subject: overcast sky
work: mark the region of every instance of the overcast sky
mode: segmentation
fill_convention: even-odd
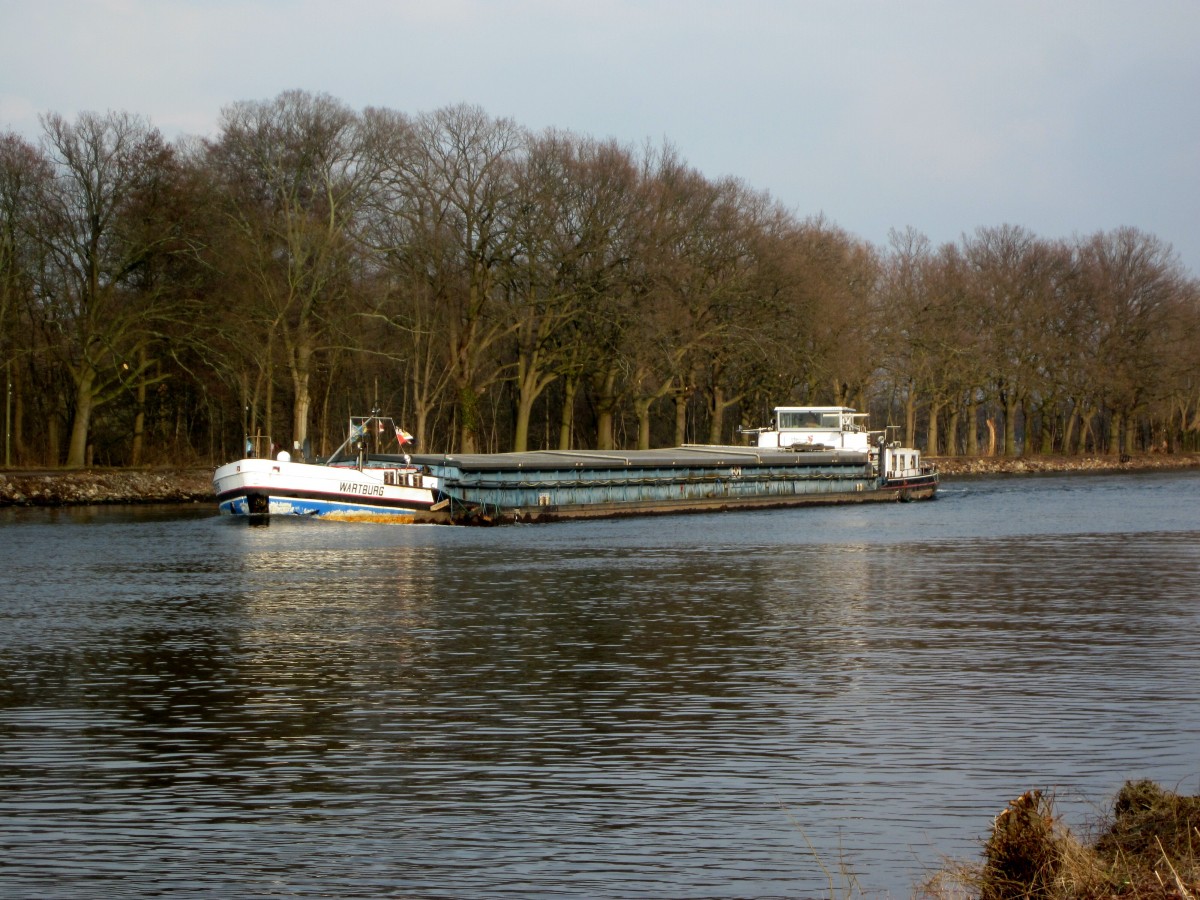
[[[1019,224],[1046,238],[1070,238],[1129,224],[1171,243],[1192,275],[1200,276],[1200,0],[722,0],[50,0],[0,0],[0,129],[40,137],[39,114],[118,110],[144,115],[167,135],[215,135],[221,108],[238,100],[267,100],[290,88],[329,94],[354,108],[384,106],[412,114],[466,101],[533,130],[555,127],[635,145],[669,140],[690,163],[711,177],[734,176],[771,194],[802,218],[818,214],[861,238],[886,246],[889,230],[913,227],[937,243],[956,240],[980,227]]]

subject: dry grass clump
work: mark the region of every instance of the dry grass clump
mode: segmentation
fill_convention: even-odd
[[[942,870],[922,886],[917,894],[935,898],[977,897],[986,900],[1200,900],[1200,797],[1179,796],[1149,781],[1127,782],[1115,799],[1111,817],[1101,825],[1097,838],[1087,844],[1072,835],[1055,814],[1052,799],[1035,790],[1020,795],[995,820],[985,847],[982,867],[953,866]]]
[[[985,846],[985,861],[980,886],[980,900],[1017,900],[1024,897],[1050,897],[1053,886],[1058,880],[1070,838],[1059,826],[1052,812],[1051,803],[1044,798],[1041,791],[1028,791],[1014,800],[994,821],[992,833]]]
[[[1095,844],[1096,853],[1108,862],[1124,883],[1135,889],[1120,896],[1197,899],[1200,895],[1200,796],[1183,796],[1163,789],[1150,780],[1125,783],[1114,802],[1112,820]]]

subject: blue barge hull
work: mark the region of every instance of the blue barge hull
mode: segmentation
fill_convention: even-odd
[[[437,505],[454,522],[554,521],[559,519],[841,503],[925,499],[934,497],[938,481],[936,471],[922,477],[890,481],[878,475],[868,453],[852,451],[803,451],[705,445],[687,445],[668,449],[637,451],[538,451],[522,453],[444,455],[412,455],[412,462],[437,477],[442,501]]]

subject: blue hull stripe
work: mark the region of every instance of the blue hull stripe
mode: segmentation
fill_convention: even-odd
[[[283,497],[271,496],[269,500],[268,515],[322,516],[332,514],[368,514],[374,516],[406,516],[425,511],[428,507],[377,506],[358,502],[344,502],[301,497]],[[247,516],[251,515],[247,496],[237,496],[220,501],[219,508],[222,513],[240,516]]]

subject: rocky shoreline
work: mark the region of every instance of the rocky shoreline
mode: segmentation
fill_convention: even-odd
[[[68,506],[91,505],[214,502],[211,469],[89,469],[80,470],[0,471],[0,506]]]
[[[1110,473],[1153,470],[1172,470],[1200,468],[1200,453],[1152,453],[1121,457],[1105,455],[1079,456],[981,457],[927,457],[939,470],[944,478],[984,475],[1062,474],[1073,473]]]
[[[86,505],[214,502],[210,469],[87,469],[83,470],[0,471],[0,506],[67,506]],[[1129,457],[1100,456],[964,457],[943,457],[931,459],[946,480],[973,476],[1119,472],[1200,468],[1200,453],[1187,454],[1148,454]]]

